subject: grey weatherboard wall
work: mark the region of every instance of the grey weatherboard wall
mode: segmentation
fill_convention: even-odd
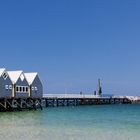
[[[34,80],[30,87],[31,89],[31,97],[37,98],[41,98],[43,95],[43,88],[42,84],[38,75],[37,75]],[[33,90],[32,91],[32,87],[37,87],[37,91]]]
[[[12,87],[12,82],[9,77],[9,75],[5,80],[1,75],[0,80],[0,97],[2,98],[3,97],[7,97],[11,98],[12,96],[12,88],[10,90],[9,87],[10,85]],[[4,86],[8,85],[8,89],[6,89],[6,87]]]
[[[28,87],[29,86],[27,80],[24,78],[23,82],[20,77],[16,83],[15,87],[16,89],[16,86],[27,86]],[[23,97],[27,98],[29,95],[28,91],[27,93],[17,92],[15,88],[15,95],[16,98]]]

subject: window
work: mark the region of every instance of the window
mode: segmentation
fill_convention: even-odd
[[[22,92],[22,87],[20,87],[20,92]]]
[[[12,90],[12,85],[9,85],[9,89]]]
[[[26,87],[26,92],[28,92],[28,87]]]
[[[32,90],[34,90],[34,87],[32,87]]]
[[[28,93],[28,87],[26,86],[17,86],[16,88],[16,92],[27,93]]]
[[[23,92],[25,92],[25,87],[22,87]]]
[[[35,88],[35,91],[39,90],[36,88],[38,87],[33,87]]]
[[[5,71],[2,75],[2,76],[4,79],[5,81],[7,79],[8,75]]]
[[[8,85],[5,85],[5,89],[8,90],[9,89]]]
[[[16,92],[19,92],[19,86],[16,87]]]
[[[16,90],[17,93],[19,88],[19,87],[17,85]]]

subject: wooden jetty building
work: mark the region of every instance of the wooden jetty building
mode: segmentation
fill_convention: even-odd
[[[29,93],[29,97],[36,98],[42,98],[43,92],[43,87],[40,79],[38,73],[24,73],[25,77],[27,80],[29,86],[28,89]]]
[[[30,77],[27,76],[28,74],[25,76],[24,72],[22,71],[6,71],[6,69],[5,68],[1,68],[0,71],[0,111],[10,111],[15,110],[30,109],[34,109],[41,108],[42,110],[42,106],[43,88],[41,82],[39,78],[38,74],[35,74],[35,77],[32,73]],[[31,85],[35,85],[35,88],[31,87]],[[37,84],[39,85],[36,85]]]
[[[11,98],[12,96],[12,82],[5,68],[1,68],[0,71],[0,98]]]
[[[23,71],[7,71],[8,75],[10,78],[12,82],[12,86],[13,84],[12,89],[12,97],[21,98],[19,97],[25,98],[29,97],[28,88],[29,86],[24,74]]]

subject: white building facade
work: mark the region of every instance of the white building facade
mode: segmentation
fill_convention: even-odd
[[[22,71],[6,71],[6,69],[4,68],[0,68],[0,98],[42,98],[43,94],[43,87],[40,79],[37,73],[25,73]]]

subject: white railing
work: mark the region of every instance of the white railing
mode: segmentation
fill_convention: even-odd
[[[121,98],[119,99],[123,98],[122,99],[127,97],[125,96],[112,96],[112,98]]]
[[[83,95],[77,94],[44,94],[43,97],[46,98],[110,98],[110,96],[104,96],[104,97],[97,95],[87,95],[81,94]]]
[[[140,96],[127,96],[125,97],[133,101],[140,101]]]
[[[43,94],[43,98],[62,98],[60,99],[65,98],[79,98],[79,99],[83,98],[81,99],[86,98],[90,98],[88,99],[92,98],[96,99],[97,98],[102,98],[106,99],[111,98],[117,98],[121,99],[126,98],[132,101],[138,101],[139,100],[140,102],[140,96],[120,96],[106,95],[98,96],[100,95],[93,95],[81,94],[83,95],[77,94]]]

